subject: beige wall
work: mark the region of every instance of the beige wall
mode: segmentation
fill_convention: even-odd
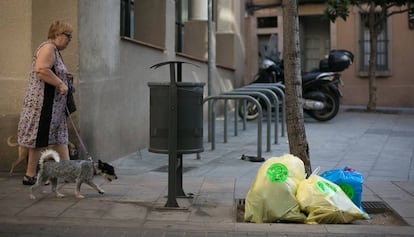
[[[12,115],[20,112],[21,107],[16,105],[16,103],[21,105],[24,90],[30,69],[32,51],[31,44],[32,35],[31,24],[32,13],[31,8],[31,4],[24,0],[5,0],[0,2],[0,21],[2,22],[0,25],[0,52],[2,52],[0,59],[0,90],[0,107],[3,112],[2,115]],[[10,98],[12,98],[13,103],[10,103]]]
[[[207,60],[208,54],[207,55],[208,49],[208,22],[203,20],[192,20],[184,23],[184,38],[183,53],[203,60]]]
[[[0,170],[8,169],[13,158],[17,156],[17,147],[13,148],[8,147],[6,143],[7,136],[16,135],[17,121],[19,115],[23,98],[24,89],[27,83],[27,78],[30,67],[32,51],[31,50],[31,4],[24,0],[5,0],[0,2],[0,32],[0,52],[2,52],[0,59],[0,128]]]
[[[389,46],[390,66],[391,72],[389,76],[377,78],[377,105],[381,106],[414,107],[414,80],[411,79],[414,74],[414,67],[412,67],[410,62],[414,61],[414,46],[411,45],[414,40],[414,30],[409,30],[407,13],[402,14],[394,15],[388,19],[389,23]],[[368,102],[368,78],[360,76],[358,69],[359,62],[358,41],[358,22],[355,20],[358,15],[354,12],[346,22],[342,20],[337,20],[337,34],[336,36],[338,47],[351,50],[355,55],[355,61],[353,65],[343,73],[343,77],[345,84],[343,90],[344,94],[343,101],[344,104],[360,105],[366,105]]]
[[[76,34],[77,30],[77,1],[53,0],[38,0],[34,1],[20,0],[2,0],[0,3],[0,53],[1,51],[0,61],[0,99],[0,171],[4,171],[10,169],[10,164],[17,156],[17,147],[9,147],[6,142],[7,138],[17,133],[17,125],[20,114],[21,108],[31,66],[33,52],[41,42],[47,39],[47,32],[51,22],[57,19],[62,19],[71,23],[75,29],[74,38],[68,49],[62,52],[67,67],[76,75],[78,67],[77,38]],[[23,170],[24,166],[22,164],[16,171]]]
[[[166,16],[166,2],[164,1],[144,0],[135,1],[135,12],[134,25],[135,39],[140,40],[146,42],[151,42],[155,45],[162,47],[165,47],[165,38]],[[151,11],[148,10],[151,9]]]

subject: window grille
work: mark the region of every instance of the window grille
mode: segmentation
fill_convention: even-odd
[[[361,25],[360,41],[360,71],[367,72],[369,68],[370,46],[371,42],[370,41],[370,34],[369,29],[366,23],[368,19],[368,13],[361,13],[360,21]],[[381,27],[379,27],[380,31],[377,38],[377,58],[376,67],[377,71],[389,71],[388,58],[388,43],[387,24],[386,19],[381,25]],[[379,18],[379,13],[377,13],[375,18]]]

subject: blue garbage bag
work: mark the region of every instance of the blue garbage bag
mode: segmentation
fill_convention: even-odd
[[[363,210],[361,204],[362,198],[362,194],[364,178],[362,174],[351,168],[346,167],[343,169],[335,169],[326,171],[320,175],[322,177],[338,185],[343,190],[356,206]]]

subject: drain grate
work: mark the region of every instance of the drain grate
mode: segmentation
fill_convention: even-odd
[[[381,213],[389,211],[391,212],[392,211],[390,207],[385,203],[381,201],[365,201],[361,202],[361,204],[362,208],[368,213]]]
[[[392,209],[385,203],[381,201],[362,201],[361,204],[362,207],[367,213],[372,214],[377,213],[392,212]],[[237,207],[240,207],[245,205],[245,199],[235,199],[235,203]]]
[[[385,203],[381,201],[363,201],[361,204],[362,208],[372,217],[368,220],[357,220],[352,223],[360,225],[394,225],[403,226],[408,224],[398,214],[394,212],[392,208]],[[245,199],[235,199],[236,213],[236,222],[245,222],[244,219],[245,203]]]

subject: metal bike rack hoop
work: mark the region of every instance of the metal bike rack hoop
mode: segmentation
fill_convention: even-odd
[[[267,93],[273,98],[275,109],[275,123],[274,127],[275,139],[275,144],[278,144],[278,122],[279,122],[277,118],[279,115],[279,101],[278,97],[275,93],[275,92],[270,89],[266,88],[262,88],[256,87],[258,88],[246,87],[242,87],[235,90],[236,91],[251,91],[260,92],[266,95],[265,93]],[[268,109],[267,116],[268,116],[268,120],[271,121],[271,118],[269,118],[271,113],[271,109]]]
[[[250,91],[246,90],[246,91],[233,90],[233,91],[226,92],[221,95],[243,95],[256,96],[262,98],[265,102],[268,109],[271,109],[271,103],[268,97],[263,93],[256,91]],[[267,147],[266,151],[269,152],[271,149],[271,116],[268,112],[267,115],[267,140],[266,147]],[[260,120],[262,119],[257,119]]]
[[[259,114],[261,117],[262,115],[262,109],[260,103],[255,99],[251,96],[247,95],[234,95],[236,94],[231,95],[229,94],[225,95],[221,94],[223,95],[217,95],[211,96],[204,98],[203,103],[212,100],[213,103],[212,108],[212,114],[211,129],[209,126],[209,129],[213,130],[211,131],[212,137],[211,135],[212,150],[214,150],[215,143],[214,138],[215,134],[215,108],[214,103],[216,100],[229,99],[235,99],[239,100],[243,99],[248,100],[254,103],[258,106]],[[262,158],[262,121],[258,118],[257,123],[257,158]]]
[[[260,88],[267,88],[271,89],[280,96],[280,97],[282,101],[282,107],[281,111],[282,113],[282,117],[281,121],[282,123],[281,130],[281,136],[284,137],[286,133],[286,101],[284,89],[285,87],[283,84],[279,83],[254,83],[247,86],[245,87]]]

